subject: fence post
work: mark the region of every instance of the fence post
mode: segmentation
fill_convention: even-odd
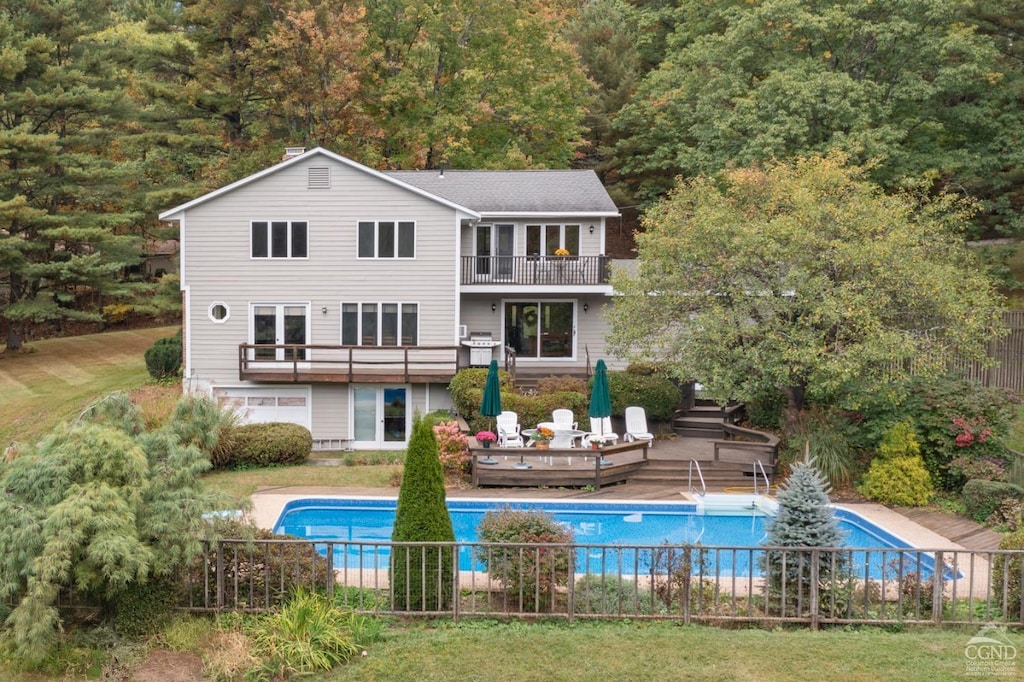
[[[335,583],[334,564],[334,542],[328,542],[326,554],[327,564],[326,590],[328,599],[333,600]]]
[[[569,574],[567,600],[567,624],[573,625],[575,606],[575,578],[576,556],[575,545],[569,546],[569,567],[568,565]]]
[[[935,555],[934,568],[932,578],[932,617],[934,624],[938,625],[942,622],[943,598],[943,579],[945,566],[944,562],[943,553],[940,549]]]
[[[216,566],[216,606],[219,612],[224,606],[224,569],[223,546],[223,541],[217,541]]]
[[[818,630],[820,625],[819,620],[819,604],[820,600],[819,589],[819,574],[820,550],[815,548],[811,552],[810,581],[809,590],[810,626],[813,632]]]
[[[456,543],[451,545],[452,559],[452,573],[451,577],[452,583],[452,600],[453,622],[458,623],[461,610],[460,609],[460,583],[459,579],[460,575],[459,564],[459,545]]]

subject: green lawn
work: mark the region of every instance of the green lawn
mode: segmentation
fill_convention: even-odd
[[[137,388],[151,380],[145,368],[144,353],[156,339],[174,334],[178,327],[161,327],[46,340],[30,343],[26,352],[7,352],[0,354],[0,448],[15,441],[32,443],[47,433],[58,423],[73,417],[98,397],[113,391]]]
[[[375,681],[414,680],[424,682],[457,680],[497,682],[629,680],[638,681],[684,680],[697,682],[841,680],[845,682],[892,680],[929,682],[976,679],[1021,679],[1024,675],[1024,659],[1013,663],[1009,677],[970,677],[964,650],[977,629],[917,630],[897,633],[876,629],[811,631],[802,630],[723,629],[662,623],[556,624],[467,624],[441,627],[400,627],[387,630],[385,642],[370,647],[368,655],[317,679],[337,681]],[[1024,650],[1024,635],[1017,631],[1008,636],[1019,652]]]

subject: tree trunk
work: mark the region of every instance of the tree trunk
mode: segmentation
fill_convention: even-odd
[[[791,437],[796,434],[799,428],[800,417],[803,410],[805,394],[805,387],[803,384],[789,387],[785,391],[787,402],[785,413],[785,433],[787,437]]]

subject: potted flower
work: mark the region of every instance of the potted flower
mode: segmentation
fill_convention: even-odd
[[[551,440],[554,436],[554,432],[551,428],[544,426],[537,428],[532,436],[532,440],[535,442],[538,449],[547,449]]]
[[[599,435],[592,435],[589,439],[592,449],[597,450],[599,449],[609,441],[606,437]]]
[[[484,430],[476,433],[476,440],[483,445],[484,448],[489,448],[491,444],[497,440],[497,436],[493,432]]]
[[[555,250],[554,255],[560,257],[566,257],[570,255],[569,250],[561,247]]]

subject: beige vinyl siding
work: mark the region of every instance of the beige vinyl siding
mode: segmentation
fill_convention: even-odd
[[[453,345],[457,311],[456,264],[457,217],[454,210],[373,176],[319,156],[307,162],[293,165],[194,207],[185,213],[183,247],[184,283],[188,286],[192,368],[201,382],[238,383],[237,358],[238,344],[249,340],[249,307],[251,303],[309,303],[310,343],[340,344],[340,302],[402,302],[419,304],[419,345]],[[411,220],[416,222],[416,253],[414,259],[356,259],[357,223],[361,220]],[[308,259],[251,259],[250,254],[250,223],[254,220],[308,221]],[[307,189],[307,167],[331,165],[331,189]],[[217,300],[230,306],[230,319],[221,325],[210,321],[207,314],[210,303]]]

